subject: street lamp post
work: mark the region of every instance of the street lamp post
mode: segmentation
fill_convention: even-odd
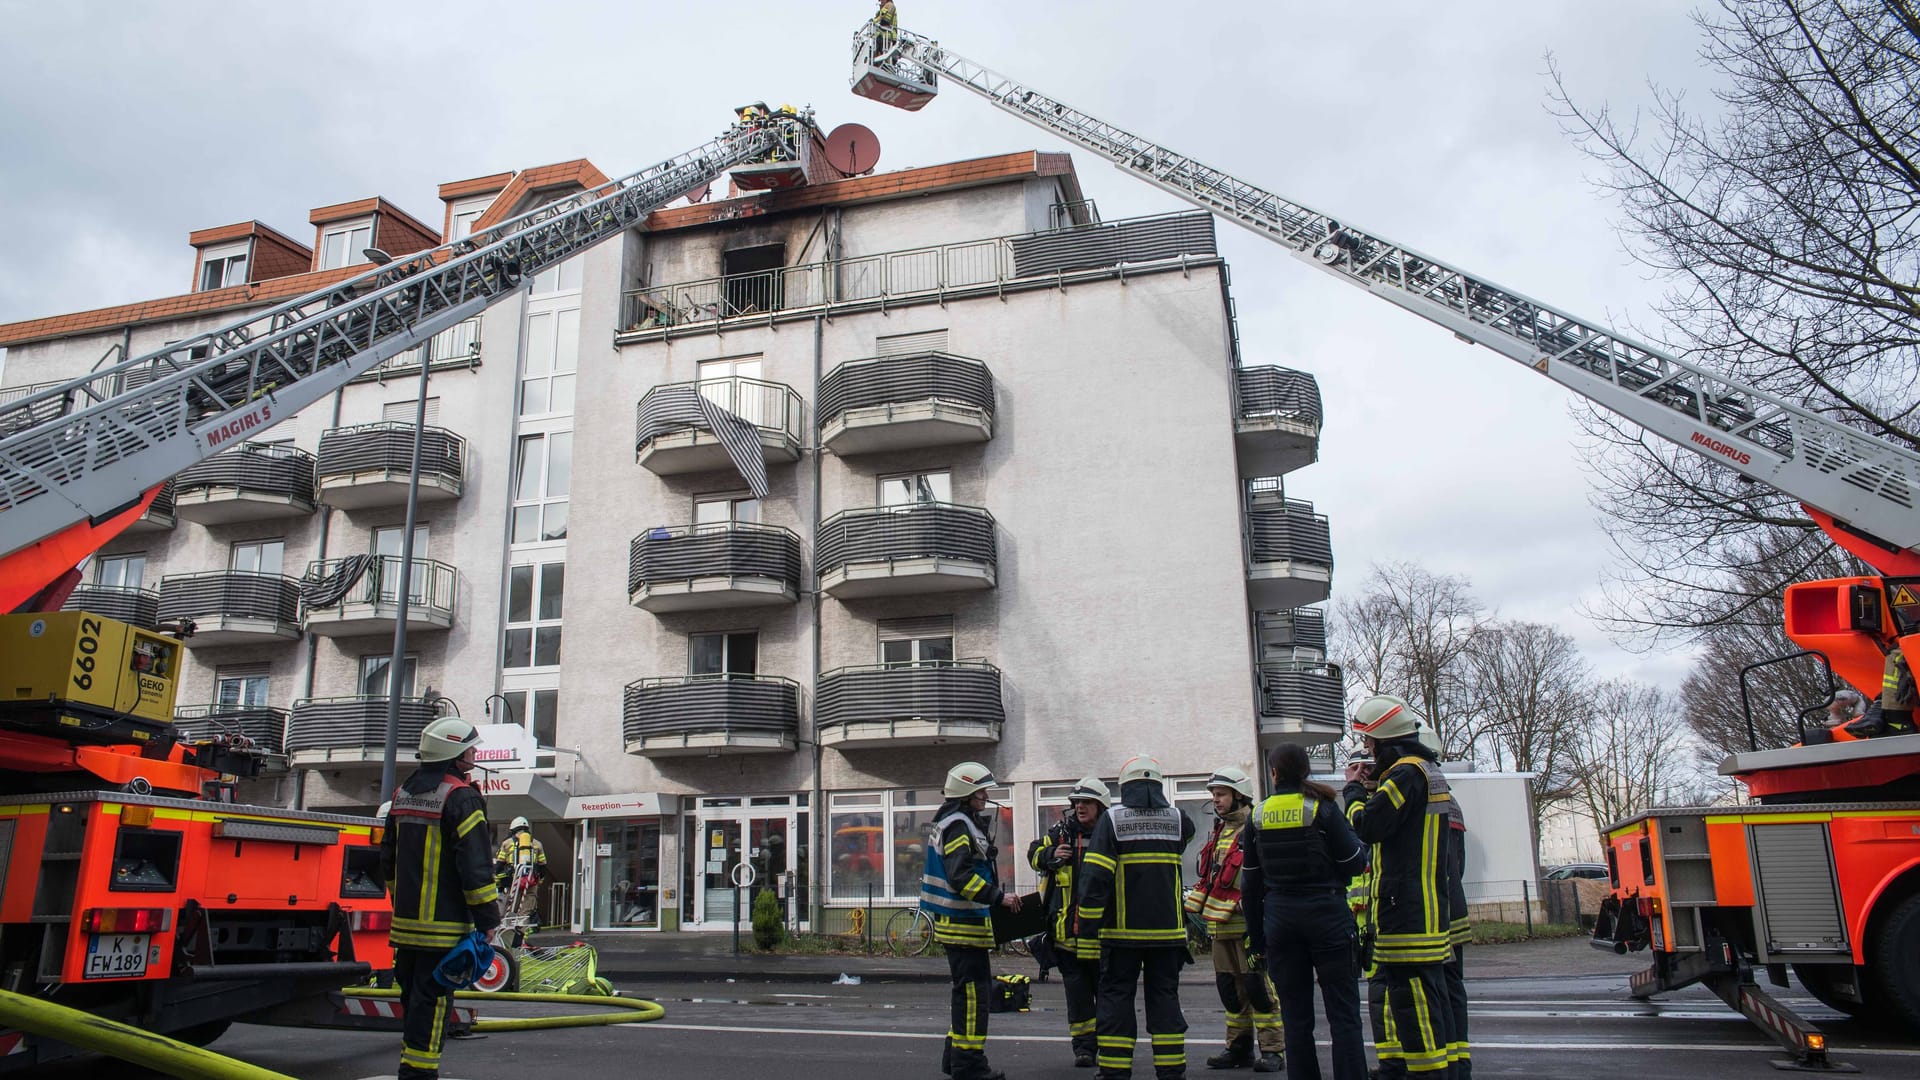
[[[381,787],[383,797],[390,797],[395,787],[400,695],[407,638],[407,624],[410,608],[415,529],[417,519],[423,433],[431,359],[429,343],[422,346],[406,510],[399,571],[400,581],[397,588],[397,613],[393,647],[388,670],[388,696]]]

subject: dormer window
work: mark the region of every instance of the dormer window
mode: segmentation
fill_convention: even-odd
[[[373,222],[370,217],[329,227],[322,233],[319,269],[326,270],[367,262],[362,252],[372,245]]]
[[[208,248],[202,252],[200,273],[197,287],[199,291],[214,290],[246,283],[247,277],[249,243],[243,241],[239,243]]]
[[[452,203],[449,242],[456,242],[468,238],[472,233],[474,224],[492,202],[492,195],[462,200]]]

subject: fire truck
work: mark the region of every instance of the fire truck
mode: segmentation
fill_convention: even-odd
[[[855,94],[913,112],[928,106],[947,82],[1109,161],[1121,170],[1273,242],[1309,266],[1526,366],[1660,437],[1794,497],[1835,542],[1880,575],[1794,584],[1786,595],[1786,634],[1810,656],[1871,698],[1880,688],[1884,657],[1896,645],[1910,658],[1920,649],[1920,455],[1640,342],[1268,191],[1106,122],[919,34],[868,24],[854,35],[851,85]],[[1832,741],[1736,753],[1720,770],[1744,783],[1757,805],[1653,810],[1618,824],[1608,833],[1612,892],[1596,930],[1597,946],[1650,953],[1652,965],[1630,983],[1636,997],[1702,983],[1773,1036],[1805,1065],[1826,1064],[1825,1035],[1759,986],[1758,974],[1783,987],[1790,967],[1813,995],[1836,1010],[1920,1027],[1920,735],[1856,740],[1840,732]]]
[[[346,999],[338,991],[391,966],[390,911],[378,865],[379,822],[367,819],[232,802],[238,780],[259,774],[267,757],[241,737],[184,735],[173,723],[182,641],[91,612],[62,610],[91,555],[143,514],[167,478],[320,400],[355,377],[511,294],[541,271],[642,223],[647,213],[740,167],[801,161],[817,136],[810,113],[760,109],[700,147],[618,180],[545,204],[453,245],[377,264],[353,278],[0,407],[0,764],[0,989],[32,995],[198,1044],[210,1042],[235,1021],[398,1029],[398,1005]],[[83,1050],[0,1027],[0,1073]]]

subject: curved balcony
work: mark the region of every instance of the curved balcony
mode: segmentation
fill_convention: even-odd
[[[303,602],[302,627],[315,635],[330,637],[393,633],[398,617],[402,559],[397,556],[380,556],[365,564],[365,570],[338,600],[321,605]],[[416,557],[413,562],[408,599],[407,627],[410,633],[450,629],[458,602],[458,572],[453,566]],[[312,562],[300,586],[307,597],[353,560],[338,559]]]
[[[135,535],[173,530],[176,525],[174,481],[170,480],[163,485],[145,512],[123,530],[122,535]]]
[[[768,463],[795,462],[800,455],[802,406],[800,396],[787,385],[736,376],[653,387],[637,405],[636,452],[639,464],[659,475],[673,475],[733,468],[730,457],[688,391],[744,419],[755,428],[763,456]]]
[[[61,610],[68,611],[83,611],[128,623],[150,631],[157,630],[159,618],[159,595],[156,590],[145,588],[83,584],[74,589]]]
[[[1301,608],[1292,610],[1257,612],[1256,627],[1262,659],[1324,659],[1326,651],[1326,629],[1325,612],[1315,608]]]
[[[1333,563],[1327,517],[1314,513],[1311,502],[1285,501],[1274,507],[1248,510],[1250,557],[1248,584],[1250,604],[1257,612],[1295,608],[1322,601],[1330,595]]]
[[[1337,666],[1310,662],[1261,663],[1259,670],[1258,729],[1263,745],[1285,741],[1313,745],[1335,742],[1344,734],[1344,680]]]
[[[204,573],[166,576],[159,586],[158,620],[165,622],[189,618],[195,625],[195,632],[184,643],[192,648],[291,641],[299,637],[299,580],[281,575],[238,571],[217,571]]]
[[[849,749],[998,743],[1005,720],[999,668],[981,661],[968,660],[930,663],[861,665],[830,670],[820,675],[815,707],[817,737],[821,745]]]
[[[228,704],[208,704],[176,707],[174,715],[174,729],[177,737],[184,741],[222,737],[274,754],[285,753],[288,713],[286,709]]]
[[[327,430],[322,436],[317,459],[318,490],[322,501],[336,508],[348,510],[405,505],[412,465],[414,428],[410,423],[382,422]],[[426,427],[421,430],[419,501],[430,502],[458,499],[463,492],[465,439],[443,428]]]
[[[798,598],[801,560],[799,538],[789,529],[733,521],[725,524],[658,527],[636,536],[630,543],[629,600],[635,606],[655,613],[790,604]]]
[[[1280,476],[1316,461],[1322,417],[1321,401],[1316,379],[1311,374],[1270,365],[1236,369],[1236,442],[1240,476],[1248,478]]]
[[[717,756],[727,754],[791,752],[798,744],[799,686],[790,679],[741,673],[641,679],[625,687],[622,724],[625,749],[627,753],[653,757]]]
[[[815,557],[821,590],[839,599],[987,589],[996,585],[997,565],[996,527],[991,513],[981,508],[942,503],[920,503],[844,511],[822,522],[817,533]]]
[[[176,517],[205,525],[224,524],[313,514],[316,504],[314,456],[291,445],[247,443],[205,459],[178,474],[174,480]]]
[[[386,695],[358,695],[295,700],[287,721],[286,751],[296,767],[355,765],[379,766],[383,763],[388,702]],[[417,746],[420,731],[437,716],[436,703],[420,698],[400,698],[397,743],[402,761],[412,760],[409,748]]]
[[[993,433],[994,388],[991,373],[980,361],[934,352],[925,354],[861,360],[840,364],[822,380],[817,408],[823,447],[842,456],[988,441]]]

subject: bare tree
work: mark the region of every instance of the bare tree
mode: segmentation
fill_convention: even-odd
[[[1360,593],[1335,605],[1335,652],[1348,676],[1350,688],[1402,696],[1426,717],[1446,742],[1449,754],[1466,755],[1476,738],[1465,658],[1469,643],[1488,616],[1464,576],[1435,574],[1416,563],[1375,564]]]
[[[1487,624],[1470,640],[1466,655],[1477,729],[1482,735],[1484,753],[1491,753],[1496,767],[1532,773],[1534,835],[1544,812],[1573,796],[1575,788],[1574,743],[1585,714],[1590,681],[1588,665],[1571,637],[1556,627],[1536,622],[1502,621]]]
[[[1616,821],[1662,803],[1684,798],[1694,778],[1686,728],[1676,713],[1674,700],[1657,686],[1613,678],[1594,685],[1585,722],[1576,726],[1576,736],[1571,742],[1577,800],[1602,833]]]
[[[1705,38],[1700,57],[1724,79],[1712,114],[1696,112],[1681,94],[1656,89],[1648,138],[1638,119],[1618,121],[1607,108],[1576,104],[1555,70],[1556,106],[1574,137],[1609,170],[1609,186],[1622,205],[1633,254],[1671,282],[1660,310],[1670,331],[1665,344],[1766,391],[1903,446],[1920,448],[1920,153],[1920,11],[1911,0],[1722,0],[1695,18]],[[1740,621],[1752,598],[1771,595],[1826,554],[1827,543],[1793,498],[1660,441],[1600,410],[1580,405],[1575,412],[1602,453],[1595,455],[1596,497],[1620,556],[1607,598],[1593,611],[1618,633],[1651,642]],[[1760,573],[1739,574],[1759,537],[1783,529],[1816,538]]]

